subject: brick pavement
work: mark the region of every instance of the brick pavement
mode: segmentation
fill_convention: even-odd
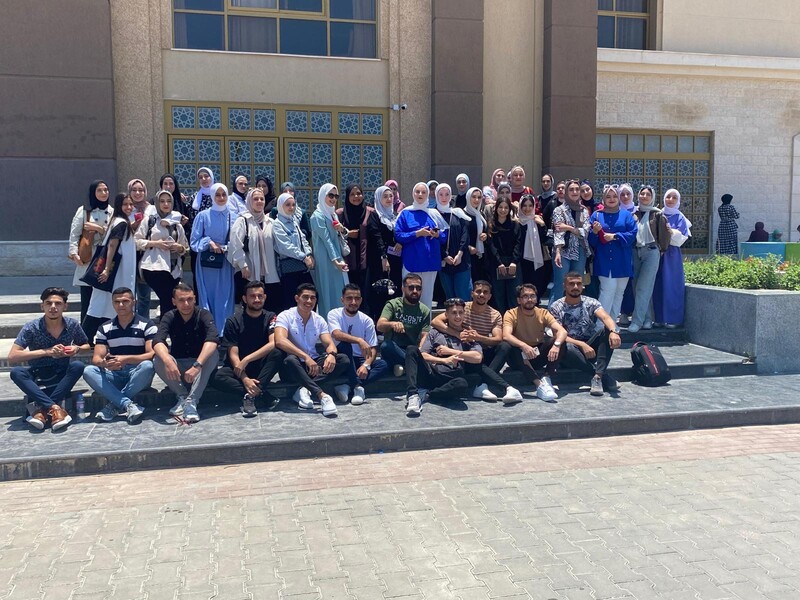
[[[303,599],[542,598],[790,599],[800,597],[800,478],[795,467],[800,456],[800,425],[786,425],[333,458],[16,482],[0,485],[0,599],[48,599]]]

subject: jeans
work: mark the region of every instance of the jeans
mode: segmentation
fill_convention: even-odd
[[[275,399],[274,395],[268,390],[269,385],[274,376],[279,372],[286,355],[278,349],[273,349],[267,356],[258,361],[248,364],[245,370],[245,376],[258,380],[263,395]],[[214,373],[211,385],[215,388],[223,392],[241,396],[245,395],[246,391],[241,378],[237,376],[232,367],[224,366]]]
[[[200,373],[189,386],[187,390],[187,383],[183,380],[183,376],[196,360],[195,358],[182,358],[176,359],[170,356],[170,359],[176,364],[181,375],[181,381],[170,380],[167,376],[165,363],[156,355],[154,359],[154,366],[157,374],[162,380],[176,396],[185,396],[186,400],[197,406],[204,392],[210,378],[215,371],[218,364],[219,358],[218,353],[214,352],[206,361],[203,365]]]
[[[653,311],[651,305],[651,301],[661,256],[660,250],[655,244],[634,248],[634,271],[635,275],[634,288],[635,303],[632,323],[641,327],[647,320],[653,320]]]
[[[364,386],[377,380],[384,376],[388,373],[389,365],[383,358],[376,358],[373,362],[366,378],[362,379],[358,378],[357,373],[358,368],[365,362],[364,356],[358,357],[352,355],[352,345],[345,342],[340,342],[337,346],[338,352],[347,356],[351,364],[351,368],[349,374],[349,384],[351,388],[359,385]]]
[[[397,364],[404,365],[406,358],[406,349],[400,347],[395,341],[384,341],[380,347],[380,355],[388,364],[388,366],[393,366]]]
[[[136,313],[147,321],[150,317],[151,291],[150,286],[145,283],[138,283],[137,281],[135,291],[137,299],[136,300]]]
[[[609,314],[613,320],[616,320],[620,313],[622,303],[624,294],[629,278],[627,277],[618,278],[606,277],[599,277],[600,287],[599,301],[601,305]],[[598,329],[602,327],[602,322],[598,321]]]
[[[320,385],[321,384],[345,375],[350,367],[350,361],[345,355],[336,353],[336,365],[330,374],[322,374],[322,368],[326,355],[320,355],[315,362],[321,367],[318,376],[314,378],[310,376],[305,366],[296,355],[288,355],[284,360],[283,366],[281,370],[281,380],[290,383],[296,384],[300,387],[304,387],[310,391],[313,397],[319,398],[324,393]]]
[[[564,297],[564,276],[568,273],[574,271],[582,275],[585,273],[586,259],[585,249],[581,241],[578,259],[572,260],[564,257],[562,248],[562,253],[561,258],[562,266],[558,267],[553,259],[554,274],[553,287],[550,296],[551,301],[557,300]]]
[[[613,352],[610,346],[609,339],[609,331],[605,328],[604,331],[598,334],[590,345],[595,351],[595,359],[587,359],[581,350],[576,345],[569,343],[565,343],[565,349],[562,353],[560,360],[560,365],[568,367],[572,367],[584,372],[599,375],[605,374]]]
[[[433,400],[449,400],[462,398],[468,389],[469,385],[466,379],[466,374],[462,368],[453,369],[449,374],[443,374],[436,371],[426,362],[417,346],[407,346],[406,353],[405,369],[409,396],[418,393],[418,383],[429,389],[429,398]]]
[[[57,373],[60,378],[55,386],[41,389],[36,381],[35,370],[30,367],[17,366],[12,369],[10,375],[11,379],[23,392],[27,397],[29,401],[34,402],[40,407],[47,409],[53,405],[62,402],[70,393],[75,384],[83,374],[85,364],[79,361],[70,361],[65,369],[59,369]]]
[[[146,360],[136,365],[125,365],[121,369],[113,371],[93,365],[86,366],[83,375],[84,379],[90,387],[108,400],[119,410],[125,410],[136,394],[150,386],[154,375],[154,366],[152,361]]]
[[[460,298],[466,302],[471,300],[471,274],[469,268],[458,272],[448,272],[443,270],[438,274],[445,293],[446,299],[455,298]]]

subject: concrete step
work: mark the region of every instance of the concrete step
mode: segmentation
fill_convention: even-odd
[[[756,364],[743,361],[743,357],[691,344],[676,346],[666,346],[661,348],[675,380],[691,378],[723,377],[756,374]],[[21,392],[11,380],[9,372],[0,372],[0,416],[11,416],[23,414],[25,405]],[[174,396],[159,378],[155,376],[152,387],[138,396],[136,400],[145,406],[170,407],[175,401]],[[608,373],[621,382],[630,382],[632,377],[630,352],[624,349],[614,352]],[[405,379],[390,376],[376,382],[367,389],[368,395],[403,394],[406,389]],[[557,386],[588,383],[589,375],[570,369],[562,369],[554,382]],[[75,394],[82,392],[86,394],[87,409],[94,412],[102,408],[106,401],[96,395],[92,395],[92,391],[81,379],[74,389]],[[290,399],[295,388],[275,380],[268,389],[280,399]],[[527,385],[520,372],[507,369],[502,374],[510,384],[521,388]],[[207,390],[206,397],[215,398],[223,396],[215,390]]]
[[[734,426],[763,425],[800,422],[800,375],[750,376],[673,380],[669,385],[657,388],[624,387],[620,395],[592,398],[584,387],[564,385],[558,403],[544,403],[533,397],[527,387],[524,402],[511,406],[474,400],[424,404],[420,418],[407,418],[401,394],[369,398],[363,406],[340,405],[337,418],[325,418],[316,411],[300,410],[295,404],[283,401],[275,412],[260,412],[254,419],[242,419],[236,405],[205,398],[200,407],[202,421],[189,427],[168,416],[166,408],[148,408],[141,422],[132,426],[121,418],[112,423],[77,422],[58,432],[32,430],[19,418],[0,418],[0,479],[7,480],[234,463],[435,448],[515,443]]]

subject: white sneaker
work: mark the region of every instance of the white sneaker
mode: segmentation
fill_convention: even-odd
[[[640,331],[641,330],[641,326],[635,323],[631,323],[629,327],[628,326],[628,331],[631,333],[636,333]]]
[[[360,405],[364,403],[365,399],[365,391],[363,386],[356,386],[353,391],[352,397],[350,401],[352,405]]]
[[[327,417],[337,415],[338,411],[336,406],[331,396],[327,394],[323,394],[320,399],[320,402],[322,410],[322,414]]]
[[[186,396],[178,396],[176,404],[169,410],[169,414],[173,416],[182,416],[184,412],[184,405],[186,401]]]
[[[350,389],[349,385],[345,384],[341,384],[334,387],[335,394],[338,399],[341,403],[347,403],[349,399]]]
[[[482,399],[488,401],[495,401],[499,398],[490,391],[487,384],[483,383],[473,390],[472,397]]]
[[[404,369],[403,365],[397,364],[395,364],[393,368],[393,373],[395,377],[402,377],[404,374]]]
[[[537,388],[536,394],[540,399],[547,402],[551,402],[557,400],[558,396],[556,392],[550,384],[543,377],[540,384]]]
[[[523,397],[520,391],[515,388],[511,386],[506,387],[505,395],[501,399],[504,404],[511,404],[523,401]]]
[[[412,394],[408,396],[406,408],[407,416],[418,416],[421,411],[421,400],[419,394]]]
[[[300,408],[307,409],[314,409],[314,404],[310,394],[309,390],[301,386],[293,395],[293,400],[297,403]]]

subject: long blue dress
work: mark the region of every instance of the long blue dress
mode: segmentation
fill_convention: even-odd
[[[310,223],[314,242],[313,251],[316,274],[315,280],[318,296],[317,312],[327,318],[328,311],[341,305],[342,287],[350,281],[347,273],[343,273],[333,264],[333,260],[342,260],[341,249],[337,233],[330,218],[326,217],[320,210],[315,210],[310,218]]]
[[[218,269],[203,267],[198,256],[196,267],[197,290],[199,306],[210,311],[219,330],[221,332],[227,318],[233,314],[235,306],[234,301],[234,268],[228,260],[222,260],[222,268]],[[208,250],[212,240],[219,245],[227,245],[229,228],[235,219],[235,215],[228,210],[218,211],[207,209],[198,214],[193,224],[190,243],[191,249],[198,253]]]
[[[678,325],[683,323],[685,306],[685,283],[683,261],[680,247],[671,245],[661,258],[657,274],[652,298],[655,320],[658,323]],[[689,236],[690,232],[685,218],[681,212],[667,216],[670,229],[678,229],[684,236]]]

